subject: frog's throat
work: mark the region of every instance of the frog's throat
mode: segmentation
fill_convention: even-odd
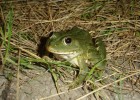
[[[81,53],[77,52],[79,53],[75,52],[74,54],[74,52],[71,54],[59,54],[59,56],[63,58],[64,59],[65,59],[72,64],[75,65],[79,66],[78,61],[78,56],[82,53],[80,52]]]

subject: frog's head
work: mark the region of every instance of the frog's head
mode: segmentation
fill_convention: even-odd
[[[46,45],[48,51],[53,53],[56,54],[65,55],[74,54],[78,54],[82,52],[83,52],[83,47],[85,46],[86,40],[87,42],[89,37],[90,39],[89,33],[88,33],[85,31],[79,28],[75,27],[74,27],[70,30],[58,32],[54,32],[53,34],[48,41]]]

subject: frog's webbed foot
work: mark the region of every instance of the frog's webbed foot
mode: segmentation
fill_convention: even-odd
[[[78,77],[73,81],[75,82],[70,83],[68,87],[70,88],[68,89],[72,89],[77,87],[83,83],[85,81],[86,75],[78,75]]]
[[[82,56],[79,56],[80,59],[78,59],[79,69],[79,74],[78,75],[74,81],[75,82],[70,83],[69,88],[70,89],[71,89],[75,88],[80,85],[85,81],[86,77],[88,74],[89,69],[87,65],[88,64],[86,64],[84,59],[82,59],[81,60]]]
[[[79,75],[77,77],[74,81],[75,82],[73,82],[69,85],[69,89],[72,89],[82,84],[85,80],[88,73],[89,69],[87,66],[86,67],[84,63],[83,66],[80,67]]]

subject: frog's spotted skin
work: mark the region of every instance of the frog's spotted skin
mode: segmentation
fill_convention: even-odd
[[[62,31],[58,32],[54,32],[53,34],[48,41],[46,45],[46,49],[50,52],[56,54],[54,55],[58,55],[61,57],[65,59],[74,65],[79,67],[79,74],[75,81],[74,81],[70,87],[71,88],[73,88],[80,84],[84,81],[89,69],[88,67],[90,66],[91,67],[93,66],[104,59],[105,59],[106,55],[105,47],[103,43],[100,39],[98,39],[95,41],[98,48],[97,48],[93,42],[91,37],[89,33],[88,32],[77,27],[74,27],[70,30]],[[100,64],[99,64],[97,68],[100,70],[104,69],[105,65],[105,61],[104,61]]]

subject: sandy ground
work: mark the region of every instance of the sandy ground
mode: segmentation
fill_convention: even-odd
[[[0,100],[16,100],[17,97],[20,100],[76,100],[81,97],[87,94],[88,92],[81,88],[73,89],[75,90],[70,90],[68,91],[65,84],[61,83],[63,82],[59,80],[58,82],[59,90],[60,95],[57,95],[57,91],[54,83],[50,74],[45,69],[41,69],[41,70],[28,70],[26,71],[30,73],[30,77],[26,76],[21,74],[20,78],[22,78],[19,84],[20,84],[18,89],[17,87],[17,83],[16,79],[13,79],[11,82],[6,80],[5,77],[1,76],[0,77],[0,87],[1,85],[0,92]],[[124,94],[119,95],[108,91],[108,90],[103,89],[100,91],[105,92],[106,92],[109,98],[105,100],[119,100],[119,96],[120,98],[120,100],[139,100],[140,96],[140,94],[132,91],[131,92],[127,92]],[[97,98],[95,99],[96,98],[92,95],[89,96],[79,100],[98,100]]]

